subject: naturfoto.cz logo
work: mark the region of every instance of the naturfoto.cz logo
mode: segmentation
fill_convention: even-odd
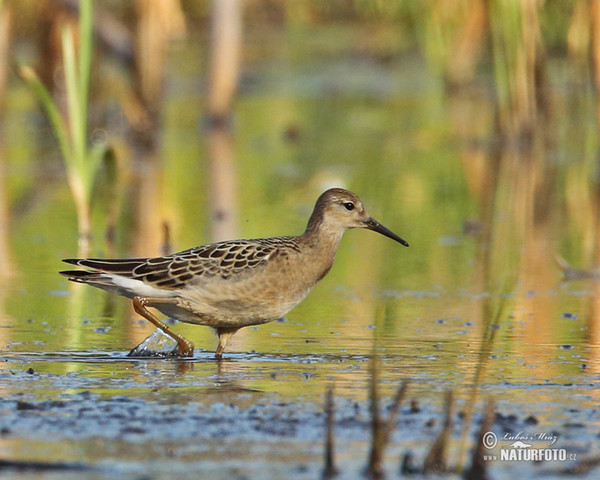
[[[506,433],[502,439],[505,442],[512,442],[500,447],[499,454],[489,454],[483,455],[483,459],[487,461],[497,460],[504,461],[532,461],[536,462],[547,461],[572,461],[576,460],[576,453],[569,454],[564,448],[550,448],[557,442],[557,436],[552,434],[540,433],[527,434],[521,431],[517,434]],[[497,446],[499,442],[497,435],[491,431],[487,431],[482,438],[483,445],[486,449],[491,450]],[[533,446],[533,442],[544,442],[545,445]]]

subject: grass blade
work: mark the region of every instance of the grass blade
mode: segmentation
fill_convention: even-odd
[[[79,126],[82,130],[80,133],[85,140],[87,133],[87,122],[89,87],[89,83],[91,67],[92,49],[92,28],[93,24],[92,15],[92,4],[91,0],[79,0],[79,47],[78,67],[80,107],[79,116],[85,121]]]
[[[335,449],[334,434],[334,417],[335,413],[334,396],[334,386],[330,385],[327,389],[325,410],[326,416],[326,429],[325,452],[325,466],[322,475],[322,479],[330,479],[334,477],[339,473],[335,465],[334,453]]]
[[[69,25],[62,29],[62,42],[66,88],[67,93],[68,111],[68,117],[72,143],[74,163],[79,169],[85,160],[85,137],[81,139],[82,123],[84,123],[84,132],[85,130],[85,119],[80,118],[80,113],[81,109],[80,105],[81,99],[76,65],[74,39],[72,29]]]
[[[72,164],[72,152],[69,143],[68,129],[52,97],[35,72],[31,67],[17,65],[17,72],[37,99],[47,114],[48,119],[57,139],[60,149],[69,169]]]

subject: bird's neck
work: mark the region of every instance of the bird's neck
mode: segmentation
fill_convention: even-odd
[[[302,259],[302,264],[298,267],[306,272],[309,285],[309,289],[321,280],[329,271],[333,265],[338,247],[344,230],[329,224],[324,220],[323,215],[313,213],[303,234],[297,237],[299,241],[304,247],[307,256]]]
[[[302,237],[304,242],[312,247],[316,248],[324,254],[328,254],[334,257],[344,232],[338,225],[333,225],[325,221],[324,217],[321,212],[314,212],[309,221],[306,229]]]

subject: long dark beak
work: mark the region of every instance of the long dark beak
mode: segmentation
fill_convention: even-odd
[[[365,223],[365,228],[379,233],[398,242],[407,247],[410,245],[403,239],[394,233],[386,227],[378,222],[374,219],[370,217]]]

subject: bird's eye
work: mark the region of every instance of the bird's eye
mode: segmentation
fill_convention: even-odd
[[[344,202],[343,205],[346,210],[351,211],[355,208],[355,205],[351,202]]]

